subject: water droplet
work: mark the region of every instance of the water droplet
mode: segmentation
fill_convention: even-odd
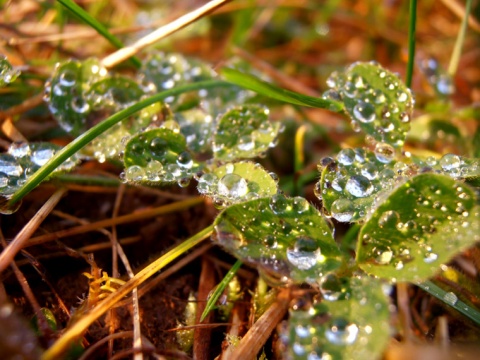
[[[370,180],[374,180],[378,175],[378,171],[376,165],[373,163],[369,162],[365,164],[364,164],[361,169],[361,174]]]
[[[458,299],[458,297],[452,292],[447,292],[443,297],[443,299],[446,303],[451,305],[453,306],[457,303]]]
[[[294,198],[293,199],[293,211],[294,211],[299,214],[301,214],[309,210],[310,206],[308,201],[304,198],[300,197],[296,197]]]
[[[311,238],[304,236],[298,236],[293,246],[287,249],[287,258],[291,264],[301,270],[306,270],[310,269],[315,266],[319,262],[325,259],[321,254],[320,248],[315,240]]]
[[[441,166],[444,171],[452,171],[458,169],[461,165],[461,159],[458,155],[452,154],[446,154],[441,158],[439,162]]]
[[[400,218],[398,213],[397,212],[392,210],[388,210],[383,213],[382,214],[379,218],[378,223],[381,228],[387,227],[388,228],[396,228],[397,224],[398,223]]]
[[[235,167],[233,163],[229,163],[225,165],[225,170],[226,174],[230,174],[234,172]]]
[[[348,179],[347,184],[346,182],[345,188],[349,193],[356,197],[367,197],[373,192],[374,188],[370,181],[364,176],[360,175],[354,175]]]
[[[278,215],[283,214],[284,214],[291,211],[292,209],[288,199],[283,195],[281,194],[276,194],[271,197],[269,204],[270,207],[273,212]]]
[[[377,159],[379,161],[386,164],[391,162],[394,158],[395,156],[395,152],[394,148],[390,145],[386,143],[377,143],[374,150],[375,156]]]
[[[375,254],[376,254],[375,258],[375,262],[378,264],[382,265],[386,265],[390,263],[393,257],[393,252],[390,247],[386,246],[387,247],[377,247],[375,250]]]
[[[432,263],[438,259],[438,255],[436,253],[430,252],[426,254],[425,253],[424,262],[427,263]]]
[[[359,330],[357,325],[346,320],[342,318],[338,318],[333,320],[331,326],[326,330],[325,335],[328,341],[336,345],[351,345],[356,341]]]
[[[73,71],[67,69],[62,72],[59,77],[59,82],[62,86],[66,87],[70,87],[74,85],[76,80],[77,74]]]
[[[397,95],[397,100],[400,102],[405,102],[408,98],[408,94],[406,92],[400,91],[398,93],[397,91],[396,97]]]
[[[180,153],[176,161],[177,165],[185,169],[191,169],[193,165],[193,161],[192,157],[190,153],[186,151],[185,151],[181,153]]]
[[[372,104],[361,101],[360,101],[354,106],[353,110],[354,118],[360,122],[363,123],[369,123],[375,120],[376,116],[375,112],[375,108]]]
[[[150,150],[154,156],[158,157],[162,157],[167,153],[168,149],[168,143],[166,139],[158,137],[154,137],[150,142]]]
[[[352,165],[355,159],[355,151],[352,149],[344,149],[340,151],[337,156],[337,161],[341,164],[345,166],[347,166]]]
[[[332,203],[331,210],[332,217],[334,217],[337,221],[344,222],[348,222],[352,219],[355,209],[352,201],[349,200],[344,198],[341,198],[336,200]]]
[[[39,166],[43,166],[55,153],[54,149],[50,148],[39,148],[32,153],[31,157],[31,161],[35,164]]]
[[[340,279],[337,275],[333,274],[327,274],[321,278],[320,283],[320,288],[322,293],[322,297],[327,301],[335,301],[339,300],[341,296],[345,294],[345,289]]]
[[[222,177],[218,183],[218,191],[219,195],[224,196],[230,198],[240,198],[245,196],[248,192],[248,186],[247,182],[244,178],[237,174],[227,174]]]
[[[144,178],[145,173],[143,168],[137,165],[132,165],[126,169],[125,174],[126,179],[130,181],[140,181]]]

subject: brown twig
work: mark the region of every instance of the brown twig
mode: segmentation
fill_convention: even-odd
[[[257,354],[268,338],[275,327],[284,316],[287,311],[290,297],[290,289],[282,289],[279,293],[277,299],[250,329],[242,339],[239,344],[234,350],[229,360],[248,360],[255,359]]]
[[[58,189],[50,198],[16,236],[12,242],[6,247],[0,255],[0,272],[4,271],[7,266],[11,263],[15,256],[23,247],[43,221],[50,213],[58,203],[67,190],[64,189]]]

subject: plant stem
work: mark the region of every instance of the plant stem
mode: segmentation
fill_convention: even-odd
[[[109,129],[114,125],[144,108],[171,96],[175,96],[187,92],[197,90],[230,85],[227,82],[215,80],[209,80],[200,82],[189,84],[164,91],[143,100],[111,116],[90,129],[66,146],[56,154],[44,165],[28,179],[22,187],[14,193],[9,202],[9,206],[15,204],[31,191],[47,177],[59,166],[70,157],[85,146],[94,139]]]
[[[417,0],[410,0],[410,11],[409,9],[410,16],[409,20],[408,49],[408,61],[407,70],[406,83],[407,87],[411,88],[412,79],[415,60],[415,44],[416,24],[416,20]]]
[[[100,302],[92,309],[84,314],[80,319],[64,332],[62,336],[42,355],[42,360],[52,360],[60,358],[62,354],[66,351],[73,340],[81,336],[84,331],[96,320],[125,296],[168,264],[193,247],[210,236],[213,231],[213,225],[209,226],[166,253],[138,273],[116,291]]]
[[[460,30],[458,34],[448,69],[448,74],[452,77],[454,76],[458,68],[459,63],[462,49],[463,45],[465,39],[467,26],[472,3],[472,0],[467,0],[466,2],[465,13],[462,22]]]
[[[417,285],[431,295],[435,297],[444,303],[444,304],[449,305],[462,314],[474,322],[478,326],[480,326],[480,312],[466,303],[459,299],[454,302],[454,303],[446,301],[446,296],[448,292],[444,290],[433,282],[429,280]]]
[[[108,31],[108,29],[74,2],[75,1],[69,0],[58,0],[59,4],[60,3],[78,17],[84,22],[94,29],[115,47],[115,48],[120,49],[124,47],[124,44],[116,37]],[[140,68],[142,64],[140,60],[133,56],[130,60],[136,68]]]

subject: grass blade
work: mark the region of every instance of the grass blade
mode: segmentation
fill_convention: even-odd
[[[37,186],[59,166],[70,157],[85,146],[95,138],[109,129],[114,125],[131,115],[148,106],[171,96],[175,96],[187,92],[197,90],[230,85],[226,82],[213,80],[209,80],[181,86],[161,92],[143,100],[111,116],[90,129],[67,145],[54,156],[44,165],[28,179],[25,183],[11,198],[8,205],[13,205],[19,201]]]
[[[75,2],[71,0],[58,0],[59,3],[69,10],[84,22],[94,29],[114,46],[118,49],[124,48],[124,45],[119,39],[109,32],[107,28],[97,20],[94,18],[79,6]],[[141,62],[137,57],[131,57],[131,62],[135,65],[136,69],[141,67]]]
[[[409,13],[410,13],[409,23],[408,46],[408,61],[407,70],[406,83],[407,87],[411,88],[412,79],[415,60],[415,44],[416,24],[416,20],[417,0],[410,0],[410,9]]]
[[[226,80],[234,84],[253,91],[259,94],[278,100],[297,105],[319,108],[327,109],[338,112],[343,109],[342,103],[301,94],[278,87],[270,83],[261,80],[250,74],[246,74],[231,68],[224,68],[220,70],[220,72]]]
[[[480,312],[466,303],[459,299],[453,303],[446,300],[448,292],[444,290],[433,282],[429,280],[419,284],[418,286],[431,295],[435,297],[444,303],[449,305],[462,314],[474,322],[478,326],[480,326]]]
[[[466,34],[469,16],[472,5],[472,0],[467,0],[465,7],[465,13],[462,22],[460,30],[458,34],[453,52],[450,61],[448,69],[448,74],[453,77],[457,71],[460,59],[462,49]]]
[[[211,311],[214,309],[216,303],[226,287],[235,275],[236,273],[243,263],[239,260],[237,260],[227,273],[223,279],[218,285],[213,293],[210,297],[202,314],[200,320],[201,323],[209,313]]]

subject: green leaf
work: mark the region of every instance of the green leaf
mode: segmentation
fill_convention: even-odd
[[[409,168],[406,164],[401,163],[396,164],[393,160],[394,149],[390,146],[385,144],[377,147],[375,152],[358,148],[354,149],[347,148],[342,150],[337,154],[336,159],[326,158],[322,160],[321,178],[318,184],[320,190],[315,193],[322,201],[325,208],[332,217],[341,222],[355,222],[363,220],[367,215],[377,195],[381,192],[391,190],[405,176],[410,175],[414,170]]]
[[[184,111],[175,113],[175,119],[180,126],[180,131],[185,137],[189,149],[197,154],[211,151],[211,144],[214,131],[214,122],[213,117],[204,110],[199,108],[195,108]]]
[[[326,221],[314,207],[301,197],[288,198],[280,194],[276,194],[270,198],[262,198],[230,206],[218,215],[214,223],[216,232],[216,241],[228,251],[242,261],[255,266],[270,283],[278,285],[290,281],[298,283],[304,282],[315,283],[321,275],[338,267],[341,263],[340,252],[333,238],[332,232]]]
[[[195,163],[190,152],[186,149],[186,142],[184,136],[179,133],[178,123],[170,121],[163,124],[172,127],[170,128],[165,127],[149,130],[134,136],[129,140],[125,148],[124,162],[125,168],[125,180],[129,182],[152,184],[165,184],[178,182],[180,186],[187,186],[192,176],[193,172],[198,171],[198,164]]]
[[[8,197],[18,190],[28,178],[58,152],[62,147],[54,144],[42,142],[43,143],[13,143],[9,148],[7,153],[0,154],[0,194],[4,197]],[[72,170],[80,161],[80,157],[75,155],[60,166],[51,175],[61,172]]]
[[[406,135],[410,127],[410,119],[412,115],[414,101],[411,92],[396,75],[383,68],[375,62],[363,63],[359,62],[351,65],[342,73],[334,72],[326,82],[331,89],[325,94],[331,97],[340,97],[344,104],[346,110],[351,118],[354,129],[360,129],[377,142],[389,144],[400,149],[404,143]]]
[[[246,74],[231,68],[222,68],[220,72],[223,77],[228,81],[239,86],[253,91],[259,94],[278,100],[297,105],[304,106],[328,109],[339,112],[342,108],[341,104],[337,101],[313,97],[301,94],[295,92],[280,88],[270,83],[265,82],[257,78],[250,74]]]
[[[117,111],[132,105],[140,100],[140,99],[144,94],[144,89],[134,80],[121,76],[113,76],[98,81],[91,85],[90,89],[86,95],[89,102],[93,109],[100,109],[109,108]],[[155,89],[151,88],[149,92],[154,92]]]
[[[164,104],[160,102],[148,106],[137,113],[127,118],[116,124],[104,133],[95,138],[82,152],[92,156],[102,163],[107,160],[122,160],[125,149],[125,145],[132,136],[143,131],[147,128],[155,128],[154,124],[159,119],[157,114],[162,111]]]
[[[217,302],[227,286],[234,277],[239,268],[242,266],[242,261],[237,260],[227,273],[223,279],[216,287],[213,293],[209,297],[207,303],[199,321],[202,322],[209,313],[211,311],[215,308]]]
[[[23,197],[31,191],[58,167],[91,141],[111,128],[116,124],[143,109],[151,105],[159,102],[171,96],[175,96],[186,92],[225,86],[230,86],[226,83],[221,81],[205,81],[182,86],[161,92],[142,100],[135,104],[111,116],[89,129],[81,136],[75,139],[61,150],[26,181],[10,199],[7,205],[12,208],[17,205]]]
[[[10,84],[14,82],[20,74],[20,71],[14,69],[10,63],[5,56],[0,56],[0,87],[3,87]]]
[[[479,208],[475,206],[475,194],[469,187],[446,176],[435,174],[421,174],[411,179],[391,193],[377,209],[363,227],[359,235],[356,261],[363,270],[372,275],[399,281],[421,281],[431,276],[438,270],[440,265],[448,261],[456,254],[480,239],[480,225]]]
[[[271,147],[275,146],[275,140],[280,128],[280,122],[273,123],[268,120],[269,111],[267,108],[257,105],[243,105],[234,108],[221,115],[217,125],[213,141],[213,147],[214,157],[219,160],[230,161],[241,158],[253,158],[265,152]]]
[[[212,70],[210,65],[199,60],[189,58],[177,53],[173,53],[153,52],[144,63],[142,68],[139,73],[137,79],[145,88],[154,85],[159,91],[171,89],[181,85],[208,80],[216,78],[216,73]],[[187,94],[182,94],[179,96],[166,98],[165,102],[171,105],[173,110],[176,112],[188,110],[198,106],[209,114],[215,116],[234,104],[243,103],[247,98],[251,97],[250,93],[234,85],[224,86],[221,90],[215,89],[203,89]]]
[[[73,136],[77,136],[84,132],[88,127],[87,118],[92,109],[86,97],[86,95],[91,85],[107,76],[107,70],[102,66],[98,60],[90,59],[82,62],[71,60],[57,65],[52,77],[46,86],[46,100],[49,106],[51,112],[62,128]]]
[[[325,301],[296,310],[291,310],[287,328],[282,335],[282,339],[287,340],[288,358],[299,360],[322,359],[348,360],[353,359],[379,359],[390,338],[389,315],[389,300],[382,290],[383,285],[379,280],[368,277],[354,278],[347,278],[347,300]]]
[[[201,176],[198,181],[198,190],[200,193],[213,198],[215,202],[218,206],[224,206],[258,198],[271,196],[278,192],[278,187],[275,179],[260,164],[244,161],[243,162],[229,163],[214,169],[211,173],[206,173]]]

